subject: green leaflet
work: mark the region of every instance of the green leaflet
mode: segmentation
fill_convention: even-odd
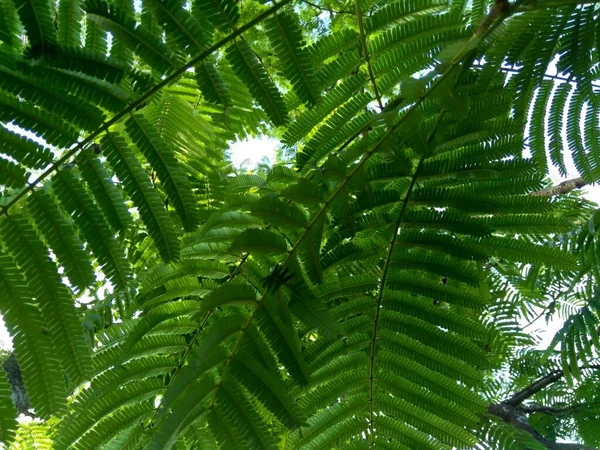
[[[359,74],[346,80],[327,93],[316,107],[303,112],[297,119],[292,122],[286,130],[282,139],[285,144],[290,145],[294,144],[308,133],[343,103],[349,100],[349,97],[356,93],[367,81],[367,77],[359,73]]]
[[[177,50],[185,55],[189,54],[196,55],[209,46],[210,41],[205,35],[205,31],[191,13],[181,8],[180,2],[173,0],[148,0],[148,6],[153,12],[157,22],[165,28],[169,36],[173,37],[173,45]]]
[[[158,37],[153,35],[143,27],[136,27],[135,21],[132,17],[128,17],[122,10],[116,9],[105,3],[101,0],[90,0],[85,2],[84,7],[88,19],[104,29],[113,33],[119,40],[121,44],[126,46],[139,56],[149,65],[161,73],[166,73],[176,67],[176,57],[172,52]]]
[[[34,77],[30,77],[1,65],[0,66],[0,87],[7,91],[24,98],[51,113],[56,117],[61,117],[66,123],[83,129],[87,131],[94,131],[103,121],[105,117],[103,111],[95,105],[82,98],[78,98],[72,93],[61,87],[52,88],[42,80]]]
[[[310,378],[310,371],[300,351],[300,345],[297,334],[290,325],[292,322],[291,314],[285,305],[279,303],[274,295],[265,294],[259,306],[255,311],[255,317],[254,322],[264,335],[267,341],[279,359],[286,367],[288,371],[295,381],[301,385],[307,385]]]
[[[240,16],[238,5],[238,0],[193,0],[193,7],[196,14],[203,15],[214,26],[226,32],[230,31],[234,28],[238,21]]]
[[[127,132],[132,140],[137,144],[140,151],[150,163],[164,187],[170,203],[173,204],[186,230],[191,231],[199,224],[198,209],[192,191],[190,182],[176,160],[174,153],[145,118],[141,115],[136,114],[130,116],[126,123]]]
[[[19,17],[25,28],[31,49],[36,55],[51,50],[56,43],[56,34],[55,27],[52,21],[53,14],[50,0],[17,0],[15,4]]]
[[[161,415],[168,411],[177,399],[182,398],[185,391],[189,389],[195,382],[200,377],[215,366],[220,364],[228,360],[228,356],[224,349],[222,343],[226,342],[242,331],[246,321],[243,315],[239,314],[234,314],[230,316],[223,317],[211,326],[207,333],[203,334],[198,349],[193,352],[190,356],[189,363],[180,370],[176,375],[173,382],[163,397],[161,404]]]
[[[116,410],[113,414],[106,416],[96,424],[96,426],[88,431],[73,445],[65,448],[72,448],[78,450],[84,450],[92,448],[99,448],[108,441],[115,435],[127,428],[133,423],[145,420],[152,412],[154,399],[152,395],[150,399],[140,398],[134,403],[122,405],[115,405]],[[153,394],[158,394],[158,388]],[[66,447],[57,447],[61,449]]]
[[[42,137],[50,144],[62,147],[69,146],[77,140],[78,133],[74,127],[66,122],[31,104],[19,101],[16,97],[9,96],[0,92],[0,119],[5,122],[13,122],[22,128],[34,131],[38,136]]]
[[[279,225],[285,228],[292,229],[298,229],[307,225],[307,221],[306,214],[301,207],[291,202],[285,202],[274,195],[267,195],[262,197],[259,201],[252,205],[252,213],[257,216],[263,218],[264,221],[275,225]]]
[[[107,133],[102,140],[101,144],[107,155],[107,160],[123,184],[125,189],[131,197],[138,208],[140,215],[155,243],[163,260],[167,262],[179,258],[179,243],[176,230],[158,194],[151,184],[150,179],[133,152],[127,145],[124,139],[116,133]]]
[[[143,427],[139,424],[135,424],[128,428],[121,431],[109,442],[102,448],[107,448],[116,450],[119,449],[129,449],[133,448],[142,444],[143,433],[144,431]]]
[[[93,52],[97,52],[99,54],[105,54],[107,50],[108,43],[107,42],[106,31],[97,23],[90,20],[86,22],[85,48]]]
[[[16,9],[12,3],[4,2],[6,3],[0,3],[0,10],[3,14],[0,14],[0,41],[3,41],[9,48],[13,47],[17,40],[16,38],[18,22]]]
[[[102,79],[96,78],[84,72],[96,73],[99,75],[118,79],[119,75],[117,70],[113,72],[112,68],[101,65],[98,61],[91,58],[86,61],[92,67],[78,71],[69,70],[64,66],[80,69],[77,64],[62,64],[61,57],[52,62],[52,67],[43,67],[37,66],[25,67],[21,70],[28,75],[36,77],[46,83],[55,83],[63,85],[67,91],[76,91],[86,99],[87,104],[95,104],[112,112],[120,112],[130,100],[129,94],[122,88]],[[70,52],[66,54],[76,59],[78,52]]]
[[[130,358],[130,353],[135,346],[139,343],[141,339],[156,327],[166,321],[179,317],[186,316],[190,316],[198,311],[198,302],[194,301],[185,301],[179,301],[169,302],[151,310],[139,321],[136,324],[132,331],[128,334],[126,339],[121,348],[121,355],[120,360],[121,364]]]
[[[238,352],[230,363],[230,376],[234,376],[250,392],[254,395],[289,428],[296,428],[304,424],[306,419],[295,401],[277,374],[275,374],[267,369],[250,355],[240,355]]]
[[[201,90],[204,97],[207,101],[222,105],[229,108],[232,104],[231,94],[221,74],[212,61],[206,60],[195,67],[196,78],[198,85]]]
[[[530,146],[533,158],[537,166],[546,172],[547,166],[545,139],[546,128],[545,123],[547,105],[550,99],[551,90],[553,86],[552,83],[544,83],[538,92],[535,101],[532,112],[531,132],[531,141]]]
[[[311,180],[304,178],[300,178],[298,182],[288,187],[282,191],[280,195],[298,203],[310,205],[324,202],[324,194],[318,184]]]
[[[85,75],[99,80],[103,80],[110,84],[113,88],[117,88],[117,84],[121,82],[126,72],[131,75],[130,70],[124,62],[111,59],[106,57],[106,51],[102,52],[97,52],[91,49],[78,47],[61,48],[61,52],[47,56],[45,66],[51,68],[64,70],[75,77],[78,75]],[[94,24],[92,21],[85,26],[90,27]]]
[[[566,176],[567,172],[564,160],[563,151],[562,130],[563,122],[566,120],[564,111],[568,96],[572,88],[568,82],[559,86],[553,96],[551,106],[548,125],[549,147],[550,158],[553,164],[557,165],[562,176]]]
[[[0,255],[0,306],[3,319],[12,338],[16,356],[22,373],[27,391],[33,406],[42,417],[49,417],[53,414],[57,414],[65,409],[67,393],[64,382],[64,377],[60,369],[60,362],[55,356],[44,322],[37,306],[31,302],[33,295],[13,259],[6,255]]]
[[[228,383],[224,384],[222,389],[219,389],[215,395],[217,405],[230,423],[235,424],[240,424],[242,429],[246,431],[246,448],[262,448],[270,450],[277,450],[277,444],[275,438],[261,420],[260,416],[247,397],[244,393],[242,386],[232,378]],[[240,430],[236,432],[241,434]]]
[[[65,266],[65,273],[73,285],[80,290],[87,288],[95,281],[95,275],[89,259],[89,255],[83,248],[83,244],[78,236],[73,223],[58,206],[50,195],[42,190],[37,190],[28,199],[29,210],[39,230],[45,238],[61,265]]]
[[[317,103],[319,96],[317,89],[318,84],[316,79],[308,52],[305,49],[305,44],[300,26],[296,15],[289,12],[276,14],[266,21],[266,30],[272,47],[282,66],[283,72],[286,77],[292,84],[296,93],[301,100],[309,105],[313,105]]]
[[[189,277],[197,278],[198,277],[213,279],[221,279],[229,276],[230,272],[228,266],[220,262],[213,261],[193,260],[187,260],[183,259],[179,261],[167,264],[160,264],[154,267],[154,269],[144,275],[141,281],[142,291],[144,293],[156,288],[172,280]]]
[[[18,188],[22,187],[26,184],[29,174],[21,167],[8,160],[0,159],[0,175],[2,178],[2,185],[8,188]]]
[[[270,230],[254,228],[250,228],[245,230],[237,236],[234,239],[229,250],[232,252],[244,252],[264,254],[268,255],[273,254],[280,254],[288,252],[288,245],[284,237],[280,234]]]
[[[66,210],[73,218],[79,229],[101,266],[103,271],[111,281],[118,289],[126,291],[131,280],[131,269],[122,250],[113,235],[100,210],[89,194],[70,172],[60,171],[53,179],[52,186],[53,192]]]
[[[57,356],[71,383],[76,384],[86,379],[91,370],[91,352],[88,344],[84,337],[82,327],[70,293],[60,280],[58,269],[47,253],[46,247],[38,237],[30,223],[23,216],[11,216],[3,221],[1,225],[1,235],[9,251],[21,268],[34,295]]]
[[[49,149],[43,147],[29,139],[17,136],[5,129],[0,127],[0,150],[4,153],[9,154],[21,164],[29,168],[38,169],[42,168],[52,161],[52,155]]]
[[[62,0],[59,2],[58,13],[58,43],[63,46],[68,47],[79,47],[81,40],[80,34],[81,30],[80,22],[82,17],[80,2],[71,0]]]
[[[281,95],[277,87],[271,79],[267,71],[250,46],[245,40],[235,42],[229,46],[226,52],[226,56],[234,71],[238,77],[246,86],[254,98],[265,111],[267,115],[275,126],[280,126],[286,123],[288,119],[288,113]]]
[[[77,159],[78,166],[89,190],[90,190],[108,223],[114,231],[126,231],[132,227],[133,222],[120,191],[112,180],[105,166],[101,163],[99,159],[93,156],[91,149],[80,153]]]
[[[229,283],[223,285],[209,293],[209,294],[202,299],[201,308],[196,314],[196,317],[202,317],[207,313],[218,307],[229,306],[239,306],[255,304],[258,300],[258,291],[248,284],[236,283]]]
[[[296,254],[310,281],[315,284],[320,284],[323,280],[323,276],[321,262],[321,246],[323,233],[325,222],[325,214],[321,214],[315,221],[311,223],[312,226],[306,230],[306,236],[298,247]]]
[[[310,290],[299,284],[293,284],[290,289],[290,294],[291,298],[289,307],[292,313],[310,327],[317,330],[327,338],[343,336],[345,332],[343,328],[329,312],[321,301],[314,296]]]
[[[147,447],[150,450],[160,450],[173,448],[175,442],[184,431],[192,424],[200,419],[202,415],[206,413],[207,407],[206,397],[215,389],[216,382],[213,376],[209,375],[203,375],[190,387],[185,396],[179,399],[172,407],[165,420],[161,423]]]
[[[443,0],[418,0],[409,2],[398,1],[390,2],[385,4],[373,14],[365,19],[365,31],[371,33],[385,27],[390,26],[396,23],[400,23],[408,17],[412,15],[416,16],[421,15],[431,14],[435,12],[443,10],[447,5]]]

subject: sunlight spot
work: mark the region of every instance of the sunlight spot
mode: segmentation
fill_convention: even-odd
[[[279,143],[276,139],[265,137],[253,138],[231,144],[228,154],[234,167],[249,170],[255,169],[260,162],[266,158],[271,167],[276,161],[276,149]]]

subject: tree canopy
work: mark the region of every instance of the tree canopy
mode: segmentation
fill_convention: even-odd
[[[595,0],[128,0],[0,0],[0,311],[15,348],[0,369],[0,440],[9,449],[209,449],[588,450],[600,447],[600,371],[599,210],[579,189],[600,180],[600,8]],[[248,170],[232,166],[227,151],[233,142],[268,135],[280,141],[276,163]],[[535,328],[546,321],[562,322],[550,344],[542,346]],[[554,187],[548,175],[553,169],[569,179]],[[19,425],[18,413],[36,418]]]

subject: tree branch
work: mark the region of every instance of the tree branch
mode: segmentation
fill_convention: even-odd
[[[572,443],[563,443],[552,441],[547,439],[534,429],[529,422],[528,414],[532,414],[537,412],[541,412],[558,416],[571,414],[588,405],[582,404],[578,404],[562,408],[558,408],[542,406],[531,406],[527,407],[521,406],[521,403],[551,384],[561,379],[564,375],[563,370],[555,370],[535,381],[527,387],[506,400],[488,407],[488,413],[500,418],[511,425],[528,433],[535,439],[544,445],[550,450],[598,450],[593,447],[586,446],[582,444]],[[600,365],[589,365],[581,367],[582,370],[587,369],[600,369]]]
[[[536,431],[530,424],[526,413],[523,408],[507,404],[503,403],[491,405],[488,409],[489,413],[501,419],[517,428],[526,432],[531,435],[534,439],[541,443],[550,450],[598,450],[593,447],[586,446],[582,444],[572,443],[561,443],[549,440]]]
[[[577,403],[579,404],[572,405],[565,407],[560,408],[548,406],[526,406],[522,407],[523,412],[529,414],[542,413],[554,416],[565,416],[573,414],[591,405],[587,403]]]
[[[535,196],[545,197],[549,197],[561,194],[565,194],[573,190],[581,188],[589,184],[589,183],[579,176],[578,178],[573,179],[564,181],[554,186],[537,191],[532,192],[530,195]]]
[[[561,370],[555,370],[549,374],[537,380],[533,383],[524,389],[518,392],[508,399],[503,401],[502,403],[511,406],[516,406],[520,405],[523,401],[529,398],[549,385],[559,380],[564,376],[564,372]]]

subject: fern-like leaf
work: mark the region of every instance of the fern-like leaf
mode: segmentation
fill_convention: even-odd
[[[19,14],[19,17],[25,28],[31,49],[34,54],[38,55],[52,49],[56,43],[56,33],[53,21],[53,9],[49,0],[17,0],[15,5]]]
[[[266,30],[270,40],[272,47],[281,64],[283,73],[292,84],[296,93],[301,100],[309,105],[313,105],[317,103],[319,95],[317,89],[318,84],[313,72],[312,66],[308,52],[305,49],[305,44],[300,26],[297,17],[291,13],[282,13],[275,15],[266,22]]]
[[[87,288],[95,281],[95,275],[87,253],[83,250],[83,245],[76,232],[71,221],[58,206],[50,195],[42,190],[36,190],[28,199],[29,210],[39,229],[57,258],[60,264],[64,266],[66,275],[72,284],[80,290]]]
[[[53,414],[59,414],[66,406],[66,392],[63,374],[60,369],[60,364],[51,345],[47,330],[37,305],[32,303],[33,294],[27,286],[20,270],[12,258],[6,255],[0,255],[0,281],[1,285],[0,294],[3,319],[12,338],[18,363],[23,376],[25,385],[33,407],[41,417],[49,417]]]
[[[157,192],[153,189],[148,176],[133,152],[127,145],[124,139],[116,133],[107,133],[101,144],[106,153],[108,161],[138,208],[141,216],[164,261],[176,260],[179,256],[179,242],[175,228],[164,207]]]
[[[264,110],[274,125],[279,126],[284,125],[288,120],[286,108],[282,97],[277,87],[271,79],[265,68],[248,43],[244,40],[237,41],[228,47],[226,55],[228,60],[239,79],[244,83],[255,99]]]
[[[79,47],[81,42],[81,26],[80,22],[82,17],[81,10],[81,6],[79,1],[65,0],[60,0],[58,7],[58,42],[61,46],[68,47]]]
[[[193,7],[197,14],[204,15],[211,24],[225,32],[233,30],[239,19],[240,15],[238,5],[238,0],[194,0]]]
[[[115,286],[122,291],[127,291],[128,285],[131,279],[131,269],[121,249],[98,207],[79,181],[71,174],[65,171],[61,171],[54,177],[52,185],[53,191],[67,212],[71,215],[101,266],[103,271]]]
[[[83,334],[83,329],[69,292],[61,282],[57,268],[50,259],[45,246],[38,237],[30,223],[25,218],[16,216],[6,219],[2,225],[2,233],[4,241],[27,277],[28,284],[32,287],[43,318],[48,328],[52,343],[71,382],[78,383],[85,379],[90,370],[91,362],[91,353]]]
[[[174,206],[181,219],[185,229],[189,231],[193,230],[199,224],[198,211],[193,195],[191,185],[176,159],[174,154],[169,147],[144,117],[140,115],[132,115],[126,123],[127,131],[129,135],[152,166],[164,187],[170,201]]]
[[[149,65],[161,73],[166,73],[176,67],[176,57],[172,52],[158,37],[153,35],[144,28],[136,26],[135,19],[126,15],[123,11],[117,9],[101,0],[90,0],[85,3],[84,8],[87,14],[86,18],[108,31],[112,32],[119,39],[120,43],[130,48],[133,52],[137,54]]]

